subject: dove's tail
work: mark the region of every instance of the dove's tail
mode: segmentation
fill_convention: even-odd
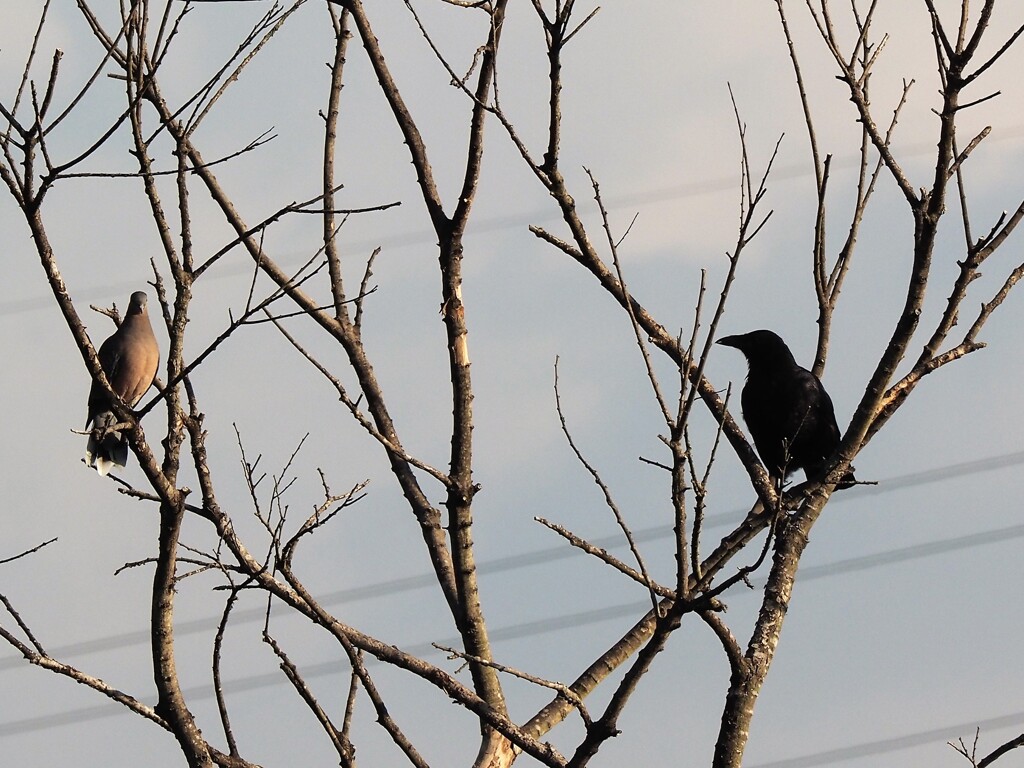
[[[115,465],[125,467],[128,456],[128,444],[127,439],[120,431],[108,429],[118,423],[117,417],[111,412],[104,412],[97,415],[92,421],[92,431],[89,436],[86,452],[86,462],[90,467],[94,467],[101,476],[106,476]]]

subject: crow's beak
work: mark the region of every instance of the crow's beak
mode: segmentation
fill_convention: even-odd
[[[717,344],[736,348],[740,348],[740,337],[734,335],[721,338],[715,342]]]

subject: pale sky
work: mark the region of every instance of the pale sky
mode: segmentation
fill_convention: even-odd
[[[880,484],[839,493],[814,528],[772,670],[758,702],[745,763],[747,767],[967,765],[946,743],[982,728],[979,755],[1024,730],[1021,665],[1021,463],[1022,296],[1012,294],[980,336],[990,346],[930,376],[855,462],[859,478]],[[547,517],[626,555],[610,512],[559,431],[551,384],[557,355],[567,420],[579,445],[610,486],[656,577],[672,578],[667,479],[637,457],[664,458],[659,417],[627,319],[589,275],[526,230],[536,223],[562,234],[556,210],[493,122],[485,171],[466,245],[465,287],[476,394],[477,482],[475,542],[496,660],[568,683],[650,607],[644,590],[568,547],[532,519]],[[607,2],[566,53],[563,166],[595,238],[601,233],[582,165],[595,172],[620,234],[638,216],[621,250],[630,290],[667,327],[689,329],[701,268],[716,296],[737,231],[739,147],[728,84],[745,120],[753,167],[761,169],[784,134],[765,203],[775,214],[744,257],[719,335],[772,327],[809,367],[817,315],[809,272],[814,203],[807,139],[774,2]],[[0,569],[0,587],[51,653],[149,702],[154,692],[147,637],[151,568],[114,571],[155,552],[157,518],[81,464],[88,374],[50,295],[21,215],[6,194],[0,208],[7,278],[0,289],[0,387],[7,399],[0,477],[5,505],[2,559],[56,536],[56,544]],[[368,497],[299,548],[298,568],[343,621],[411,651],[451,642],[455,630],[429,573],[420,535],[375,446],[347,417],[329,386],[267,325],[232,337],[195,375],[222,501],[255,551],[263,547],[240,470],[235,424],[250,458],[277,474],[305,434],[288,499],[297,518],[318,502],[320,467],[337,491],[369,478]],[[351,281],[376,246],[375,293],[367,303],[366,342],[407,448],[437,467],[447,461],[450,405],[434,243],[400,136],[354,39],[343,98],[339,205],[361,207],[401,200],[400,207],[351,219],[341,234]],[[218,175],[250,224],[318,191],[321,118],[332,40],[322,2],[304,5],[226,95],[195,139],[207,160],[232,152],[269,129],[275,140],[221,168]],[[118,765],[179,766],[184,762],[172,737],[93,692],[0,652],[0,750],[10,765],[47,766],[73,760],[84,768]],[[136,180],[78,179],[58,183],[43,210],[65,280],[97,344],[113,327],[88,304],[126,306],[131,291],[145,288],[158,244]],[[729,676],[726,660],[707,628],[695,623],[674,636],[593,765],[709,765]],[[897,318],[910,259],[911,221],[894,184],[882,180],[838,309],[825,382],[844,428]],[[336,764],[336,758],[260,641],[263,601],[249,596],[228,633],[224,671],[243,756],[265,766]],[[928,183],[937,128],[934,56],[922,2],[882,2],[876,29],[890,34],[872,83],[878,115],[887,117],[905,80],[915,79],[893,146],[917,186]],[[975,232],[983,232],[1024,197],[1023,48],[1016,48],[971,95],[1002,94],[964,114],[964,134],[994,128],[966,167]],[[377,33],[421,127],[447,200],[456,195],[467,105],[418,34],[403,2],[376,2]],[[792,24],[812,93],[822,151],[835,155],[830,247],[844,237],[858,136],[853,109],[799,3],[791,0]],[[371,670],[395,718],[432,766],[467,765],[476,751],[475,724],[432,687],[375,663]],[[164,74],[168,96],[182,98],[199,86],[268,3],[195,4]],[[543,137],[545,87],[541,37],[529,2],[513,2],[506,25],[499,84],[503,103],[534,147]],[[212,637],[224,598],[215,577],[184,580],[178,589],[179,663],[185,686],[207,692]],[[235,251],[196,284],[189,352],[197,355],[243,306],[252,264]],[[349,679],[337,645],[278,609],[271,626],[339,719]],[[43,66],[58,46],[64,53],[57,103],[66,104],[102,57],[71,3],[56,4],[39,48]],[[59,158],[81,152],[119,111],[120,83],[101,76],[93,93],[51,138]],[[416,4],[458,70],[468,70],[483,16],[422,1]],[[0,32],[0,100],[12,100],[41,2],[6,9]],[[709,524],[735,519],[755,498],[736,459],[723,452],[712,480]],[[317,246],[319,219],[295,215],[267,231],[267,251],[297,268]],[[930,330],[943,306],[963,241],[956,216],[947,217],[922,328]],[[401,765],[365,698],[357,706],[356,747],[361,766]],[[964,306],[963,327],[1022,257],[1019,234],[992,258]],[[198,252],[212,254],[230,238],[195,185]],[[745,645],[759,596],[740,587],[727,594],[727,622]],[[716,385],[741,387],[746,367],[735,350],[717,348],[707,370]],[[508,679],[512,717],[524,721],[549,694]],[[1004,1],[994,17],[989,48],[1024,23],[1024,7]],[[123,131],[89,168],[131,169]],[[192,699],[204,734],[223,747],[212,697]],[[187,521],[182,540],[201,549],[214,545],[207,523]],[[293,320],[290,327],[335,365],[342,357]],[[581,731],[578,716],[548,736],[567,750]],[[713,423],[701,413],[692,425],[701,452],[711,443]],[[157,408],[144,423],[155,436],[163,418]],[[613,690],[608,684],[594,694],[593,713]],[[144,481],[133,456],[124,477]],[[672,370],[658,363],[671,392]]]

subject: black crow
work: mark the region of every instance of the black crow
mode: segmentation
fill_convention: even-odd
[[[821,478],[828,460],[839,446],[841,436],[837,424],[832,401],[819,380],[814,374],[798,365],[788,347],[778,335],[768,330],[757,330],[745,334],[729,336],[718,340],[718,344],[738,348],[747,358],[749,370],[741,398],[743,415],[759,455],[773,478],[782,479],[798,469],[803,469],[809,480]],[[836,488],[850,487],[855,481],[852,469],[837,483]]]

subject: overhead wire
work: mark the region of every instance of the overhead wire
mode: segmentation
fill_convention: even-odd
[[[957,463],[882,480],[876,485],[863,485],[836,495],[829,503],[834,505],[904,489],[1024,464],[1024,450],[983,459]],[[390,596],[436,585],[436,576],[428,572],[327,592],[319,599],[323,606],[338,606],[358,601]],[[478,573],[486,576],[585,555],[581,550],[564,544],[482,561],[478,565]],[[910,552],[938,554],[956,549],[959,542],[971,547],[996,542],[1001,537],[1016,538],[1024,526],[1012,526],[1007,528],[943,540],[865,556],[870,561],[885,564],[889,555],[899,558]],[[151,639],[147,628],[54,647],[51,652],[55,658],[68,658],[145,644]],[[174,632],[179,636],[205,632],[215,625],[219,617],[210,616],[176,623]],[[660,525],[638,529],[632,533],[637,544],[670,538],[674,535],[671,526]],[[743,510],[708,515],[705,519],[704,531],[737,523],[743,518]],[[856,563],[864,558],[854,558],[830,564],[802,567],[801,581],[819,569],[837,568],[838,573],[849,567],[858,570]],[[240,609],[232,613],[232,624],[262,621],[266,616],[263,608]],[[589,540],[596,546],[608,549],[625,544],[620,533]],[[0,657],[0,672],[20,666],[25,662],[20,656]]]
[[[724,175],[713,179],[699,179],[649,190],[641,190],[619,195],[610,194],[604,197],[608,210],[641,204],[658,203],[703,196],[735,189],[738,183],[736,177]],[[345,245],[350,252],[369,252],[376,247],[397,249],[420,244],[432,244],[437,240],[433,229],[425,227],[395,232],[379,237],[364,237],[353,239]],[[469,237],[521,227],[525,233],[528,224],[561,220],[547,208],[526,212],[479,217],[467,233]],[[40,310],[51,306],[52,297],[47,294],[16,299],[0,300],[0,317]],[[81,298],[89,301],[101,299],[113,293],[120,294],[137,289],[137,282],[119,283],[88,287],[79,292]],[[780,181],[809,177],[814,173],[804,162],[777,166],[771,177]],[[253,266],[250,260],[242,264],[230,264],[210,273],[209,279],[215,280],[242,274],[250,274]],[[1024,124],[1005,127],[998,135],[988,137],[987,144],[1018,140],[1024,136]],[[859,153],[833,158],[831,169],[860,167]],[[929,154],[935,148],[924,142],[904,148],[903,156],[910,157]],[[282,263],[308,258],[307,252],[284,255]]]
[[[747,768],[814,768],[864,757],[868,757],[941,742],[952,741],[976,732],[976,728],[988,733],[994,730],[1012,727],[1019,729],[1024,725],[1024,711],[985,719],[968,721],[889,738],[865,742],[791,758],[753,764]]]
[[[799,583],[1024,538],[1024,523],[985,531],[947,538],[801,568]],[[892,492],[897,490],[1024,464],[1024,450],[899,476],[872,486],[861,486],[837,496],[833,503]],[[1021,722],[1021,716],[1009,715],[963,726],[951,726],[892,739],[866,743],[778,762],[761,764],[750,768],[808,768],[831,762],[906,748],[930,741],[926,736],[945,735],[977,725],[993,728]],[[634,618],[650,607],[644,599],[495,628],[489,633],[491,641],[497,643],[617,619]],[[104,703],[0,724],[0,738],[127,714],[123,707]],[[433,575],[422,574],[325,594],[323,604],[334,605],[419,589],[434,584]],[[53,657],[65,659],[84,654],[118,649],[149,642],[149,632],[140,630],[63,646],[52,651]],[[479,567],[482,573],[498,573],[583,554],[567,545],[482,562]],[[223,682],[224,693],[240,693],[285,683],[277,671]],[[405,652],[423,657],[440,654],[435,645],[457,646],[460,638],[454,637],[407,645]],[[337,660],[303,666],[303,674],[310,679],[339,672]],[[176,635],[208,631],[217,621],[212,617],[177,624]],[[660,526],[638,530],[634,535],[639,542],[672,536],[671,530]],[[194,701],[213,698],[213,689],[208,684],[184,690],[185,697]],[[263,620],[266,611],[253,609],[232,614],[237,623]],[[708,525],[722,526],[739,519],[743,513],[732,512],[709,516]],[[26,662],[19,656],[0,658],[0,670],[19,667]],[[622,544],[620,535],[593,540],[599,546],[610,547]],[[750,581],[755,588],[764,586],[764,578]]]

